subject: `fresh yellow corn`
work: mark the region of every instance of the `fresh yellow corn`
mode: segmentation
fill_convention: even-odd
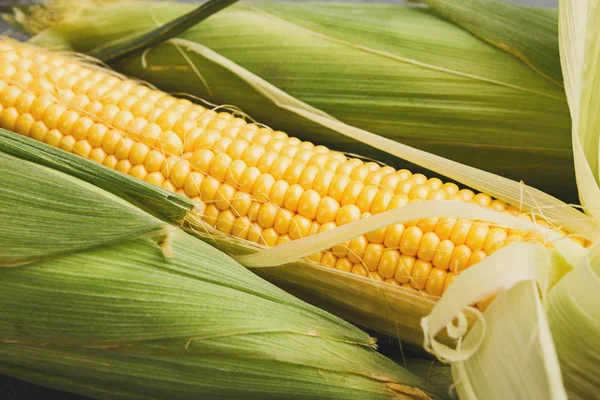
[[[252,123],[227,112],[218,112],[120,77],[109,71],[57,54],[4,39],[0,44],[0,127],[7,129],[93,160],[108,167],[188,197],[202,206],[204,221],[218,230],[249,241],[272,246],[327,230],[410,203],[426,200],[461,200],[531,220],[530,216],[503,202],[441,180],[360,160]],[[440,296],[460,272],[510,243],[525,241],[543,244],[544,238],[538,232],[507,229],[484,222],[449,218],[432,218],[391,226],[362,235],[344,244],[311,256],[311,260],[333,268]]]

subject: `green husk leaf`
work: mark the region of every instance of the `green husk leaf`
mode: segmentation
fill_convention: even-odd
[[[135,350],[148,354],[140,354],[128,349],[121,351],[68,348],[57,351],[47,347],[6,345],[0,347],[3,360],[20,359],[22,367],[8,361],[0,362],[0,371],[48,386],[77,392],[98,399],[292,399],[428,399],[415,391],[412,395],[408,387],[400,389],[395,393],[376,379],[355,374],[350,370],[339,366],[344,362],[371,361],[365,370],[372,366],[373,351],[352,347],[354,356],[348,359],[343,356],[348,350],[348,345],[324,347],[319,345],[320,338],[309,338],[304,341],[295,341],[295,335],[262,335],[258,338],[236,338],[240,341],[216,339],[196,349],[181,350],[181,346],[167,346],[159,344],[141,346]],[[310,365],[294,364],[296,356],[307,346],[314,346],[306,354],[310,356],[325,355],[336,359],[337,369],[328,370],[321,365],[317,368]],[[279,361],[274,355],[254,350],[257,346],[281,353],[289,352],[292,356]],[[392,370],[397,369],[393,364],[385,366]],[[384,357],[374,357],[380,361],[385,361]],[[381,371],[386,368],[378,365],[377,370]]]
[[[248,275],[230,268],[231,260],[225,255],[213,249],[176,230],[172,235],[173,256],[165,259],[158,245],[149,240],[139,240],[123,245],[106,246],[74,255],[41,262],[29,267],[3,271],[3,296],[0,300],[3,309],[15,311],[4,316],[0,326],[3,341],[26,344],[41,344],[65,347],[127,347],[139,342],[177,337],[183,347],[194,341],[209,341],[217,337],[266,332],[292,332],[307,336],[322,335],[336,340],[366,345],[374,343],[368,337],[345,332],[344,324],[334,319],[333,325],[321,321],[326,313],[312,312],[303,318],[312,328],[304,327],[285,311],[291,307],[298,308],[290,298],[285,298],[278,289],[261,290],[264,284],[246,284]],[[30,305],[19,306],[25,293],[32,304],[57,304],[55,308],[47,309],[23,330],[19,322],[22,317],[16,310]],[[272,315],[279,315],[276,329],[269,321]],[[92,286],[94,281],[105,282],[94,291]],[[30,288],[22,282],[36,282],[36,287]],[[76,229],[78,225],[67,223],[65,228]],[[103,306],[97,303],[103,299],[109,300]],[[321,325],[317,331],[314,327],[317,319]],[[123,315],[128,315],[127,323],[123,323]],[[71,239],[77,236],[75,231],[71,231]],[[226,317],[221,315],[224,309],[228,310]],[[81,276],[91,281],[87,285]],[[208,263],[212,268],[201,268]],[[63,315],[67,309],[73,312]],[[184,304],[194,305],[191,309]]]
[[[270,4],[257,7],[256,10],[272,20],[296,29],[301,28],[308,34],[332,42],[359,49],[364,53],[370,53],[406,63],[413,63],[425,68],[445,72],[450,75],[464,76],[476,81],[483,81],[523,91],[528,91],[552,98],[562,98],[556,90],[545,82],[537,80],[526,82],[525,77],[510,73],[500,76],[498,69],[506,60],[505,56],[485,46],[472,45],[472,51],[476,51],[478,58],[486,59],[486,68],[468,69],[473,66],[465,62],[457,63],[451,49],[460,48],[468,34],[458,31],[453,33],[452,39],[446,38],[443,42],[448,48],[441,54],[427,53],[429,42],[418,42],[422,47],[414,53],[418,56],[417,60],[409,60],[404,55],[407,49],[399,48],[398,41],[410,39],[417,42],[418,33],[398,33],[397,26],[393,31],[388,24],[395,22],[389,18],[383,19],[381,10],[370,8],[363,10],[359,24],[355,16],[356,12],[346,7],[332,6],[328,9],[303,8],[299,9],[288,4]],[[419,10],[416,14],[404,12],[402,28],[410,29],[417,20],[427,21],[429,26],[444,25],[439,21],[431,18],[428,11]],[[381,41],[382,37],[392,39],[388,41]],[[380,24],[375,24],[375,20],[380,20]],[[515,62],[506,65],[516,66]],[[441,26],[436,30],[444,30]],[[527,73],[527,78],[533,76]]]
[[[117,197],[99,189],[88,183],[75,179],[55,170],[16,158],[5,153],[0,153],[0,221],[0,244],[0,266],[15,266],[86,249],[96,246],[105,245],[145,235],[164,237],[166,233],[164,222],[142,211]]]
[[[101,165],[81,157],[74,156],[64,151],[30,139],[6,130],[0,129],[0,147],[2,152],[19,158],[37,163],[65,173],[83,180],[110,192],[133,203],[160,218],[170,222],[177,222],[183,220],[187,212],[193,208],[193,204],[189,199],[148,183],[108,169]]]
[[[24,313],[29,305],[19,306],[21,295],[27,294],[33,304],[56,304],[53,308],[43,310],[44,316],[40,315],[24,329],[18,324],[23,315],[16,311],[4,316],[1,324],[2,340],[15,343],[51,345],[61,347],[90,347],[117,348],[133,346],[140,342],[176,338],[183,348],[197,342],[211,341],[215,338],[241,336],[266,332],[325,337],[333,341],[371,346],[375,342],[360,331],[348,330],[348,324],[324,312],[299,302],[292,297],[258,279],[250,279],[253,275],[249,271],[240,272],[239,267],[232,268],[232,260],[224,254],[176,229],[172,234],[173,257],[165,258],[156,244],[149,240],[139,239],[120,245],[109,246],[43,262],[28,267],[3,271],[3,296],[1,300],[3,308],[17,310],[22,306]],[[297,310],[305,314],[302,318],[290,314],[289,310]],[[23,281],[36,283],[35,287],[23,286]],[[94,290],[93,282],[105,282]],[[271,319],[277,314],[277,325],[272,324]],[[123,315],[127,315],[127,322],[123,324]],[[63,315],[67,309],[76,311]],[[69,297],[68,305],[63,303]]]
[[[156,245],[148,240],[138,240],[3,272],[0,299],[3,308],[14,310],[1,318],[0,371],[52,386],[100,398],[252,398],[307,396],[311,398],[392,398],[387,383],[399,380],[399,369],[367,347],[373,342],[364,334],[338,319],[304,304],[259,280],[213,248],[176,230],[173,239],[175,249],[173,257],[165,259]],[[28,368],[53,377],[44,380],[14,371],[14,367]],[[403,383],[420,386],[419,380],[408,374]],[[62,381],[61,377],[73,380],[74,386]]]
[[[426,10],[386,5],[323,5],[255,3],[230,7],[178,37],[205,46],[293,96],[347,123],[416,147],[519,180],[574,202],[573,172],[569,142],[569,119],[563,91],[510,55],[493,48],[453,25],[439,19]],[[374,158],[401,167],[409,164],[383,151],[363,146],[358,142],[311,120],[283,109],[240,81],[233,73],[171,44],[161,44],[145,52],[143,56],[131,57],[113,65],[119,71],[149,81],[170,92],[189,93],[216,103],[241,105],[252,117],[275,128],[284,129],[290,134],[338,149]],[[189,10],[188,5],[146,2],[124,3],[101,7],[62,22],[34,38],[35,43],[54,45],[85,52],[99,45],[154,28]],[[132,23],[121,24],[112,17],[116,14]]]
[[[493,0],[422,0],[442,16],[494,46],[515,56],[541,75],[558,85],[562,86],[562,75],[560,63],[558,39],[558,17],[555,9],[543,9],[515,4],[510,2]]]
[[[600,298],[597,294],[600,287],[600,265],[599,260],[600,250],[599,246],[593,246],[589,256],[584,258],[578,267],[558,283],[550,292],[545,303],[550,327],[563,374],[565,387],[570,399],[587,399],[591,393],[598,393],[600,385],[595,367],[600,364],[600,343],[597,339],[600,328]]]
[[[170,231],[172,257],[165,257],[156,241],[131,235],[116,243],[103,245],[37,262],[18,268],[0,269],[0,308],[7,311],[0,316],[0,372],[45,385],[103,399],[219,399],[313,398],[318,399],[428,399],[427,395],[416,387],[432,392],[428,385],[373,350],[374,341],[368,335],[338,318],[304,303],[260,279],[224,254],[178,229]],[[31,196],[32,190],[40,190],[61,199],[60,209],[92,209],[102,202],[107,207],[123,206],[124,200],[58,171],[1,153],[12,162],[3,168],[8,177],[20,173],[23,178],[0,182],[0,189],[18,194],[2,202],[7,208],[18,209],[22,197]],[[54,225],[65,231],[65,237],[48,236],[54,244],[75,241],[82,235],[80,220],[63,218]],[[31,202],[22,225],[36,224],[50,204],[42,200]],[[70,191],[58,196],[56,191],[33,185],[45,181]],[[9,245],[21,238],[22,231],[6,231]],[[87,222],[87,229],[98,229],[98,223]],[[153,221],[151,215],[137,208],[139,214]],[[89,192],[87,197],[69,193]],[[119,226],[112,220],[112,229]]]

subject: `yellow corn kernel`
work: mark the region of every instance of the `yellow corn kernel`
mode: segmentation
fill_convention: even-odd
[[[443,292],[447,271],[443,269],[433,267],[430,271],[427,280],[425,288],[426,292],[432,295],[436,296],[440,296]]]
[[[395,250],[385,250],[382,255],[379,262],[378,267],[378,271],[383,278],[391,278],[395,276],[396,270],[400,255],[399,251]]]

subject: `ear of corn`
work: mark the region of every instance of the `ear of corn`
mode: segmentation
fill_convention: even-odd
[[[348,158],[342,154],[249,123],[226,112],[218,113],[126,80],[50,53],[35,52],[15,43],[5,42],[5,59],[15,58],[3,64],[3,84],[1,101],[0,126],[96,161],[119,171],[189,197],[199,205],[203,221],[222,232],[270,247],[321,232],[412,203],[427,200],[452,200],[468,202],[516,216],[521,211],[485,194],[477,194],[436,178],[428,179],[423,175]],[[525,241],[542,244],[544,237],[534,232],[509,230],[484,222],[450,219],[433,219],[395,225],[359,236],[350,242],[311,256],[311,260],[331,267],[399,285],[404,284],[437,296],[441,295],[456,274],[500,248],[516,241]],[[58,91],[55,95],[39,92],[44,87]]]
[[[341,320],[302,302],[261,280],[221,252],[173,227],[164,238],[172,249],[172,257],[165,258],[154,237],[139,237],[139,230],[133,224],[128,235],[116,244],[110,234],[94,248],[77,249],[69,254],[55,254],[49,259],[30,259],[28,265],[0,269],[0,307],[4,310],[0,318],[0,372],[45,385],[98,398],[117,399],[228,399],[303,398],[326,399],[428,399],[429,387],[414,376],[378,354],[371,348],[374,342],[369,336]],[[89,213],[103,217],[121,207],[123,222],[133,219],[126,210],[134,206],[92,185],[52,169],[1,152],[0,166],[4,172],[0,180],[0,217],[3,222],[22,214],[23,221],[0,233],[2,243],[13,243],[18,238],[31,236],[32,227],[44,234],[54,228],[58,234],[42,237],[28,248],[45,250],[50,242],[88,242],[98,237],[104,221],[80,223]],[[144,215],[149,230],[154,229],[154,217],[138,209],[134,216]],[[35,202],[23,204],[22,199],[31,196],[32,187],[39,187]],[[53,213],[57,208],[70,211],[69,219]],[[76,159],[73,164],[80,163],[85,170],[86,160]]]
[[[206,46],[294,96],[350,124],[416,147],[525,182],[571,201],[575,200],[571,154],[569,148],[569,116],[562,90],[510,55],[491,47],[458,28],[422,10],[395,6],[323,5],[317,9],[303,4],[269,4],[236,7],[222,12],[183,34],[180,38]],[[246,112],[269,126],[285,126],[290,134],[306,139],[320,138],[318,143],[356,154],[357,142],[287,110],[255,89],[239,83],[239,77],[192,52],[182,43],[177,47],[171,43],[155,46],[141,56],[130,57],[114,65],[121,72],[147,80],[170,92],[185,92],[222,104],[243,104]],[[114,40],[119,40],[155,27],[190,9],[187,5],[150,2],[108,5],[80,15],[43,32],[34,39],[38,43],[61,45],[84,52]],[[360,154],[402,167],[408,164],[381,151],[361,146]],[[132,22],[120,24],[121,18]],[[503,162],[509,156],[512,163]]]
[[[196,234],[202,235],[207,225],[216,231],[208,231],[207,239],[211,240],[220,231],[219,243],[232,253],[231,236],[242,240],[242,247],[255,244],[269,247],[327,231],[371,216],[427,200],[454,200],[477,205],[509,215],[520,215],[520,210],[483,194],[478,194],[438,179],[348,158],[340,153],[249,123],[226,112],[217,112],[122,78],[76,60],[9,41],[3,41],[3,52],[0,126],[90,159],[121,172],[191,198],[197,207],[187,218]],[[451,218],[424,218],[391,225],[387,218],[379,229],[353,234],[314,254],[305,254],[311,261],[338,271],[354,274],[358,279],[348,278],[347,285],[355,289],[372,285],[366,278],[413,290],[404,305],[415,310],[414,301],[425,312],[431,305],[430,300],[413,300],[421,292],[436,297],[441,295],[459,273],[502,247],[521,241],[544,244],[547,239],[539,231],[523,229],[508,229],[490,222]],[[339,283],[331,273],[316,273],[311,276],[289,269],[277,272],[265,271],[275,281],[286,281],[315,290],[318,285],[331,294],[325,302],[348,302],[345,290],[335,293]],[[398,319],[388,317],[388,301],[405,297],[404,292],[395,292],[389,297],[371,287],[369,296],[373,301],[341,313],[365,324],[360,316],[379,307],[377,323],[368,325],[387,332],[397,333]],[[403,315],[401,324],[411,327],[399,335],[414,342],[421,335],[415,331],[420,314],[410,318],[392,301],[394,312]],[[521,217],[531,222],[531,217],[525,214]]]

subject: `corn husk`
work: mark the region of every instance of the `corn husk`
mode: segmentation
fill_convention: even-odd
[[[495,254],[464,277],[453,291],[442,298],[431,314],[423,322],[424,329],[429,332],[427,341],[430,351],[445,361],[452,363],[452,373],[460,399],[503,399],[508,398],[523,399],[534,398],[567,399],[563,377],[548,321],[539,292],[543,293],[544,298],[548,296],[549,279],[560,279],[570,268],[558,258],[549,257],[548,251],[530,245],[518,245],[518,252]],[[474,309],[469,309],[470,298],[479,297],[478,290],[485,290],[487,285],[488,294],[503,289],[483,315]],[[434,333],[444,323],[454,338],[460,339],[455,349],[436,343]],[[466,309],[475,314],[478,320],[467,333],[465,324],[452,324],[452,316],[457,316],[459,321],[464,320]],[[479,272],[479,287],[472,293],[460,293],[465,287],[476,282]],[[500,269],[510,269],[500,276]],[[488,278],[490,282],[481,281]]]
[[[402,7],[396,5],[250,3],[232,6],[180,35],[179,39],[205,46],[298,99],[351,125],[451,159],[527,183],[569,201],[576,201],[569,136],[570,119],[563,89],[560,84],[531,68],[513,55],[488,45],[426,9]],[[386,162],[398,167],[405,166],[407,162],[379,149],[362,146],[355,140],[287,110],[255,88],[244,85],[244,79],[203,56],[171,42],[159,45],[113,64],[118,71],[144,79],[167,91],[191,94],[218,104],[238,105],[256,120],[299,137],[341,150]],[[56,45],[85,52],[154,28],[191,9],[194,5],[159,2],[115,3],[79,13],[77,4],[63,0],[52,2],[70,10],[67,19],[34,37],[35,43]],[[556,36],[544,29],[556,16],[541,21],[542,29],[533,24],[521,30],[535,48],[545,41],[557,53]],[[43,17],[21,20],[25,26],[36,25]]]
[[[0,215],[2,219],[0,263],[0,274],[0,372],[43,385],[98,398],[123,399],[313,398],[318,399],[427,399],[431,389],[423,381],[374,351],[374,339],[342,320],[306,304],[263,281],[224,254],[119,196],[52,168],[7,154],[0,146]],[[171,202],[165,192],[74,156],[70,167],[80,165],[85,174],[107,182],[113,174],[121,185],[146,186],[146,193],[163,193],[152,200],[177,213],[185,202]]]
[[[535,7],[502,1],[460,0],[423,0],[423,2],[432,7],[437,13],[486,42],[515,56],[539,74],[559,86],[563,86],[563,80],[559,54],[557,13],[556,9]]]

